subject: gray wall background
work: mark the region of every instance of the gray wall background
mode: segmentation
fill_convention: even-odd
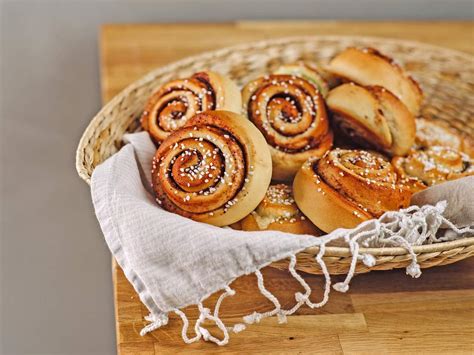
[[[100,105],[97,36],[100,25],[104,23],[129,22],[227,21],[243,19],[473,19],[473,0],[416,0],[386,1],[321,0],[233,1],[227,0],[95,1],[32,1],[0,1],[1,24],[0,71],[0,184],[0,227],[1,239],[0,250],[1,354],[43,353],[48,354],[115,354],[115,346],[110,257],[92,210],[88,187],[76,176],[74,168],[74,151],[81,133]]]

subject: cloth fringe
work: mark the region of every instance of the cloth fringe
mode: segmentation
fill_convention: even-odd
[[[224,287],[224,292],[219,296],[212,314],[209,309],[204,307],[201,300],[198,304],[200,315],[194,326],[195,336],[188,338],[189,321],[184,312],[178,309],[173,310],[183,321],[182,334],[183,341],[188,344],[196,342],[202,339],[212,342],[220,346],[227,345],[230,337],[229,332],[238,333],[246,329],[246,325],[257,323],[268,317],[277,316],[279,323],[287,323],[287,316],[294,314],[304,304],[313,309],[323,307],[328,301],[331,288],[331,278],[325,263],[323,259],[326,245],[335,240],[342,239],[347,243],[352,255],[351,263],[345,280],[332,285],[333,290],[344,293],[348,291],[350,282],[355,275],[356,266],[358,261],[362,261],[367,267],[373,267],[376,263],[375,256],[368,254],[360,255],[360,247],[377,247],[388,246],[405,248],[411,257],[411,262],[406,269],[406,273],[414,278],[418,278],[422,273],[412,246],[457,239],[468,233],[474,234],[474,227],[470,226],[462,228],[457,227],[442,215],[447,206],[446,201],[441,201],[435,206],[412,206],[404,210],[387,212],[377,220],[365,222],[353,230],[324,236],[316,239],[315,245],[319,247],[319,251],[315,258],[315,262],[320,266],[325,279],[324,293],[321,301],[314,303],[309,299],[312,294],[311,288],[296,270],[297,255],[291,255],[288,269],[293,278],[303,287],[305,293],[295,292],[295,305],[289,310],[282,309],[279,299],[265,287],[264,278],[259,268],[254,272],[257,278],[257,285],[261,294],[273,304],[274,308],[264,313],[254,312],[242,318],[243,323],[237,323],[231,327],[225,326],[219,315],[220,308],[224,299],[229,296],[234,296],[236,292],[228,286]],[[150,315],[144,319],[152,322],[141,330],[140,335],[144,335],[168,324],[168,314],[161,313],[156,316]],[[206,319],[215,323],[223,334],[222,340],[214,337],[202,324]],[[437,237],[436,235],[441,225],[446,226],[453,232],[447,236]]]

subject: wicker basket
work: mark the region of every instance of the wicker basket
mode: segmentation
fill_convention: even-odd
[[[465,135],[473,136],[474,125],[474,74],[473,57],[463,53],[428,45],[412,42],[379,38],[328,36],[312,36],[259,42],[231,47],[188,58],[155,70],[129,86],[108,103],[93,119],[85,131],[78,146],[76,158],[76,166],[79,176],[88,183],[95,167],[117,151],[121,147],[123,133],[139,130],[138,119],[147,99],[157,87],[173,78],[183,77],[204,69],[213,70],[230,76],[241,86],[259,74],[270,71],[281,64],[301,60],[316,60],[324,63],[337,52],[349,46],[372,46],[400,61],[422,84],[426,98],[422,113],[424,117],[442,120]],[[421,267],[425,268],[452,263],[474,255],[474,237],[455,241],[415,247]],[[363,273],[372,270],[384,270],[406,267],[410,261],[410,257],[404,248],[375,248],[360,250],[375,255],[376,265],[369,269],[362,263],[358,264],[356,272]],[[327,247],[324,259],[330,272],[334,274],[347,273],[351,260],[351,254],[348,248]],[[298,254],[298,269],[306,272],[318,274],[321,270],[313,260],[319,248],[310,248]],[[281,261],[271,265],[280,268],[287,268],[287,261]]]

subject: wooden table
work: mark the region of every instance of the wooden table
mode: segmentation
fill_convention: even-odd
[[[332,291],[329,303],[321,310],[312,310],[304,307],[284,325],[278,325],[276,318],[268,319],[257,325],[249,326],[246,331],[232,336],[229,346],[223,348],[204,342],[185,346],[181,339],[181,321],[171,314],[169,325],[142,338],[138,333],[144,325],[143,317],[148,313],[119,267],[114,262],[113,271],[118,351],[122,354],[153,354],[176,353],[188,351],[260,353],[278,352],[321,353],[406,353],[419,352],[442,353],[473,353],[474,347],[474,257],[456,264],[424,270],[421,279],[412,279],[402,270],[379,272],[356,276],[347,295]],[[238,43],[284,36],[316,34],[335,34],[381,36],[422,41],[474,53],[474,27],[473,22],[298,22],[243,22],[220,24],[120,25],[103,26],[100,43],[102,92],[104,101],[108,100],[126,85],[152,69],[189,55]],[[226,299],[222,308],[223,319],[231,324],[239,321],[241,316],[252,312],[268,310],[272,306],[257,290],[255,275],[238,279],[233,285],[238,295]],[[268,268],[264,270],[266,286],[288,307],[294,303],[294,293],[299,287],[287,272]],[[320,298],[322,281],[320,276],[304,275]],[[191,320],[197,317],[196,307],[185,310]],[[206,304],[213,305],[217,299],[214,295]]]

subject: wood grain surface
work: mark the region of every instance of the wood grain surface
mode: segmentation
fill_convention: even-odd
[[[203,342],[186,346],[181,339],[181,321],[171,314],[169,325],[141,338],[139,331],[145,324],[143,317],[148,313],[117,264],[113,262],[113,271],[118,351],[122,354],[158,354],[190,352],[273,353],[450,353],[474,353],[474,257],[455,264],[425,270],[420,279],[412,279],[402,270],[375,272],[357,276],[352,282],[350,291],[345,294],[332,291],[328,304],[318,311],[304,307],[281,326],[274,317],[248,327],[246,331],[232,335],[229,346],[221,347]],[[474,53],[474,22],[273,22],[243,22],[219,24],[117,25],[107,25],[103,27],[100,40],[102,93],[104,102],[110,99],[125,86],[154,68],[190,55],[238,43],[285,36],[329,34],[379,36],[415,40]],[[239,322],[242,316],[255,310],[262,311],[271,309],[271,304],[258,292],[255,275],[237,279],[232,286],[237,292],[236,296],[227,298],[222,307],[222,318],[229,324]],[[266,268],[263,272],[266,285],[280,300],[283,306],[288,307],[294,304],[294,292],[300,288],[287,271]],[[323,280],[320,276],[304,275],[314,291],[314,297],[321,297]],[[195,320],[197,316],[196,306],[184,310],[190,319]],[[212,308],[218,295],[214,295],[204,304]],[[343,280],[340,275],[333,280]]]

